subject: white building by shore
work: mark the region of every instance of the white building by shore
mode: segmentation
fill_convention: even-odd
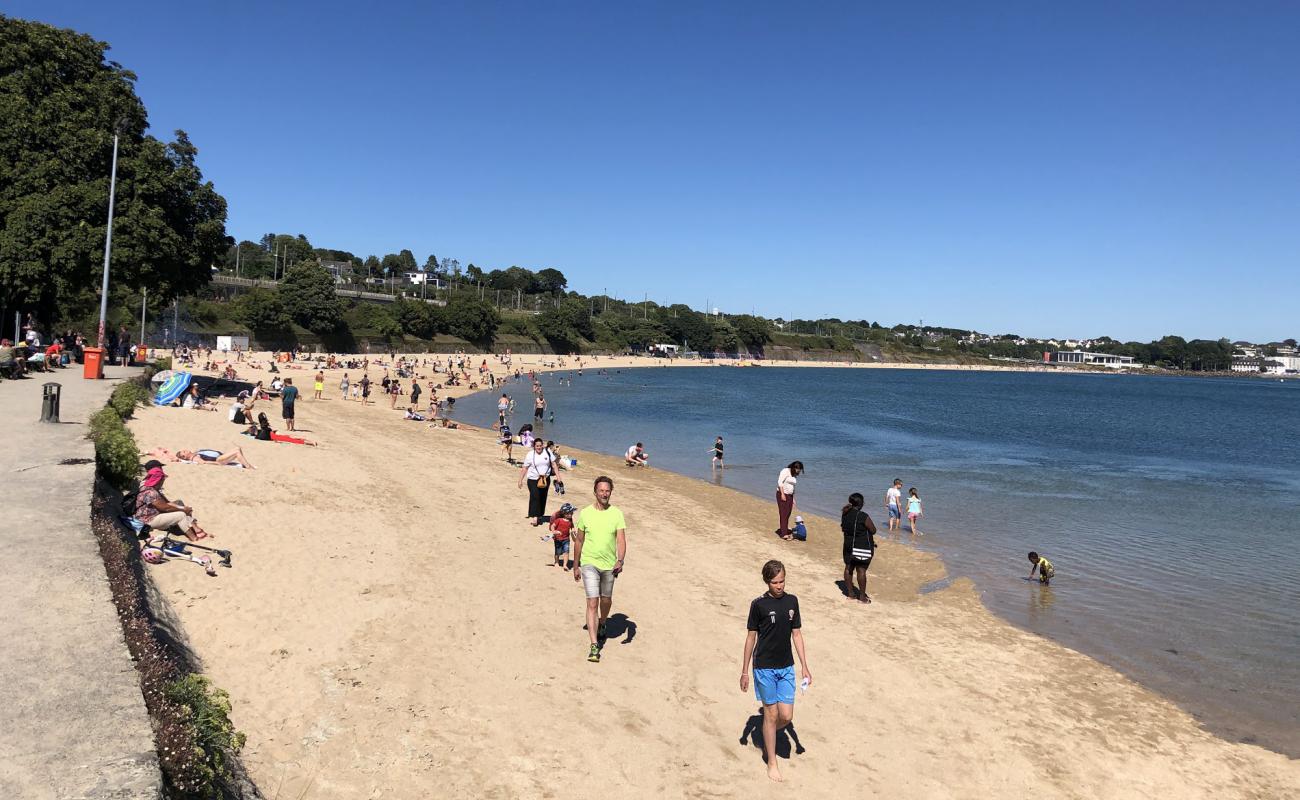
[[[1067,351],[1050,351],[1050,363],[1066,365],[1092,365],[1103,366],[1116,369],[1135,366],[1135,359],[1131,356],[1116,355],[1075,350]]]

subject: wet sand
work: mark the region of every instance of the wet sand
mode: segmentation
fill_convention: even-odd
[[[751,734],[740,741],[758,710],[752,693],[738,689],[747,604],[764,590],[758,571],[768,557],[786,561],[789,591],[799,596],[814,683],[797,702],[794,726],[802,754],[780,736],[780,763],[792,790],[814,798],[844,792],[884,797],[1081,797],[1278,798],[1300,793],[1300,763],[1258,747],[1215,739],[1177,707],[1094,660],[1005,623],[986,610],[965,580],[925,595],[916,590],[944,573],[937,558],[885,542],[871,568],[871,606],[847,601],[835,584],[842,571],[837,520],[812,519],[813,541],[802,545],[773,538],[775,503],[657,470],[629,470],[613,459],[579,452],[563,499],[584,506],[597,473],[611,473],[630,530],[627,572],[617,582],[609,641],[600,664],[587,663],[582,591],[569,575],[551,566],[552,548],[524,518],[528,497],[487,431],[429,429],[388,408],[338,400],[339,369],[328,373],[324,402],[310,400],[312,370],[285,371],[299,387],[298,426],[319,448],[253,441],[219,413],[146,408],[131,425],[141,446],[242,448],[257,470],[172,464],[167,492],[195,506],[201,523],[235,554],[235,567],[209,579],[194,565],[172,563],[149,570],[209,675],[232,695],[236,724],[249,735],[244,760],[267,797],[706,797],[777,796]],[[600,359],[589,369],[647,364]],[[263,407],[278,426],[279,403]]]

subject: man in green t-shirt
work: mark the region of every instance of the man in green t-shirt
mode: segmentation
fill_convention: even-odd
[[[587,597],[586,618],[590,641],[588,661],[600,662],[600,650],[606,635],[606,624],[611,608],[614,579],[623,571],[626,554],[626,527],[622,511],[610,504],[613,488],[612,478],[601,476],[594,481],[595,503],[582,509],[572,536],[574,543],[574,580],[583,582]]]

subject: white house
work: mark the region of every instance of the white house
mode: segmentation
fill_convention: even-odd
[[[1061,364],[1084,365],[1098,365],[1116,369],[1134,366],[1134,357],[1128,356],[1098,353],[1076,350],[1070,351],[1052,351],[1049,356],[1052,363]]]
[[[413,285],[425,285],[431,288],[445,288],[446,283],[432,273],[423,271],[403,272],[403,279],[407,282]]]

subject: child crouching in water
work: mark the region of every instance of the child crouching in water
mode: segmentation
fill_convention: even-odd
[[[1029,576],[1031,580],[1034,576],[1037,570],[1039,582],[1044,585],[1049,585],[1052,577],[1054,577],[1054,568],[1051,562],[1034,551],[1028,552],[1028,558],[1033,565]]]
[[[543,537],[543,540],[552,539],[554,546],[554,565],[562,567],[567,572],[569,568],[570,535],[573,525],[573,514],[576,509],[572,504],[564,503],[552,517],[550,524],[550,534]]]

